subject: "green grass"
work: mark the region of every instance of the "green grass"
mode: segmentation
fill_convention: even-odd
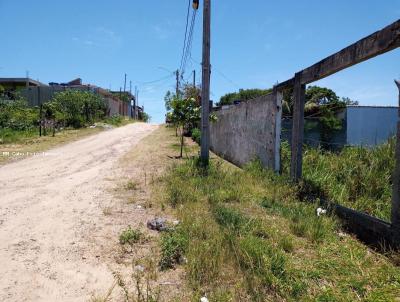
[[[303,157],[303,181],[300,193],[311,194],[315,196],[333,201],[343,205],[369,214],[385,220],[389,222],[390,217],[392,188],[391,176],[394,169],[395,161],[395,140],[391,139],[386,143],[371,149],[359,147],[346,147],[340,153],[336,153],[310,148],[306,148]],[[283,148],[283,163],[285,174],[288,175],[289,159],[290,154],[288,144],[284,144]]]
[[[129,226],[128,228],[122,231],[119,237],[119,241],[121,245],[127,244],[132,245],[139,242],[144,239],[144,235],[143,234],[140,230],[136,229],[133,229]]]
[[[243,171],[221,160],[213,159],[208,170],[198,167],[197,160],[190,159],[172,167],[162,180],[165,190],[163,204],[169,204],[181,222],[179,229],[171,233],[166,233],[161,240],[162,259],[160,264],[165,269],[179,265],[178,259],[184,257],[188,260],[183,263],[188,283],[192,291],[194,302],[205,292],[211,301],[394,301],[400,292],[400,270],[386,256],[376,253],[349,235],[344,235],[337,218],[327,215],[316,216],[317,203],[298,202],[299,188],[288,183],[286,178],[262,169],[258,162],[251,163]],[[163,266],[165,259],[171,259],[168,264]]]
[[[162,234],[161,241],[161,259],[159,263],[161,270],[165,270],[167,269],[174,268],[177,264],[181,264],[184,260],[183,261],[184,252],[187,248],[188,242],[188,238],[184,232],[179,228],[175,229]]]
[[[0,128],[0,145],[3,144],[18,143],[25,140],[39,135],[39,132],[37,128],[33,128],[28,130],[15,130],[8,128]]]

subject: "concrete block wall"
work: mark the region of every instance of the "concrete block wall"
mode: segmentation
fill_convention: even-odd
[[[210,147],[213,152],[236,165],[241,166],[256,158],[260,159],[264,167],[276,170],[279,170],[279,157],[281,106],[277,101],[276,94],[270,94],[236,105],[224,106],[220,109],[212,111],[217,117],[217,121],[210,123]]]
[[[64,91],[69,89],[85,91],[91,91],[100,95],[104,98],[108,106],[108,116],[117,115],[130,116],[130,112],[127,103],[123,102],[110,94],[101,93],[97,88],[84,86],[80,87],[74,86],[75,87],[53,86],[47,86],[45,87],[29,87],[28,89],[24,89],[20,91],[21,96],[27,99],[29,106],[39,106],[44,103],[49,101],[53,98],[56,93]]]

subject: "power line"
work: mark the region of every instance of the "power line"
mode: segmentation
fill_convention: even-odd
[[[189,37],[187,42],[185,55],[183,67],[182,65],[181,75],[182,73],[182,76],[186,68],[187,60],[190,50],[192,43],[193,36],[194,24],[195,20],[196,12],[193,12],[191,22],[189,33]]]
[[[214,69],[217,73],[218,74],[228,82],[235,87],[235,88],[240,89],[240,86],[235,83],[235,82],[225,75],[222,71],[218,69],[214,66],[213,67],[213,71]],[[198,62],[191,57],[190,56],[190,60],[196,64],[200,65],[201,67],[201,63]]]
[[[181,74],[183,75],[184,71],[185,73],[188,58],[191,57],[192,44],[193,40],[193,36],[195,23],[196,19],[197,11],[193,11],[191,23],[190,27],[189,36],[187,43],[186,52],[184,60],[184,63],[182,67]]]
[[[145,82],[138,82],[138,84],[144,86],[142,85],[147,85],[152,84],[166,80],[171,78],[175,75],[174,74],[170,74],[167,76],[163,77],[159,79],[154,80]]]
[[[189,20],[190,10],[190,6],[191,0],[189,0],[188,3],[187,13],[186,22],[185,33],[183,47],[182,51],[182,55],[180,67],[180,70],[182,70],[183,62],[185,54],[186,45],[187,33]]]

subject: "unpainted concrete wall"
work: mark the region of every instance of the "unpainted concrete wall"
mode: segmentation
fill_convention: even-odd
[[[90,91],[97,94],[101,95],[105,100],[108,106],[108,115],[110,116],[117,115],[130,116],[130,112],[128,104],[117,99],[117,98],[106,95],[101,94],[98,88],[92,87],[79,87],[49,86],[44,87],[29,87],[28,89],[24,89],[20,91],[21,96],[27,99],[29,106],[39,106],[44,103],[49,101],[53,98],[56,93],[61,92],[67,90],[73,90]]]
[[[264,167],[276,170],[279,170],[279,148],[276,144],[280,144],[280,121],[281,105],[275,94],[270,94],[236,105],[226,106],[213,112],[217,117],[217,121],[210,123],[210,147],[213,152],[238,166],[242,166],[252,160],[256,158],[260,159]]]

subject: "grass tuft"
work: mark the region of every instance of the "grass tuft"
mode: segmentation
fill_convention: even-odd
[[[119,237],[119,240],[120,244],[124,245],[127,244],[132,245],[141,241],[144,237],[143,233],[139,230],[137,229],[133,229],[129,226],[127,229],[122,231]]]

